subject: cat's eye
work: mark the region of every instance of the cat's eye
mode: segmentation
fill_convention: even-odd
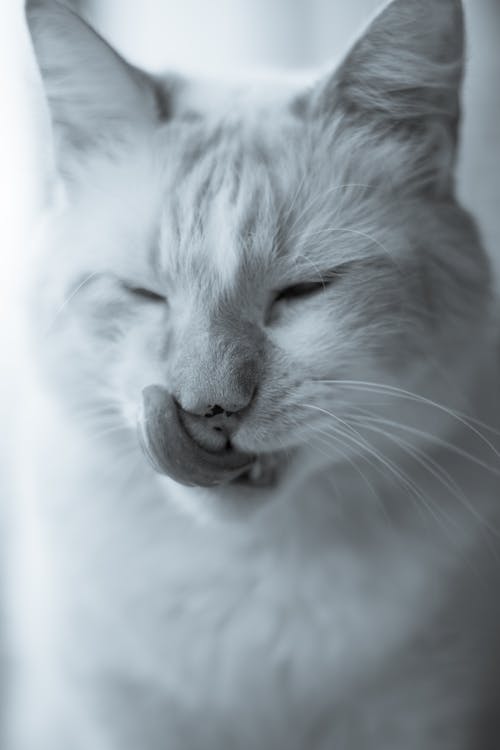
[[[323,291],[339,279],[346,271],[350,265],[349,263],[344,263],[324,275],[322,279],[318,281],[309,282],[303,282],[288,286],[276,292],[273,302],[286,301],[291,301],[312,296]]]
[[[129,293],[144,301],[159,303],[163,303],[166,302],[166,297],[155,291],[144,287],[137,287],[129,284],[125,284],[125,287]]]
[[[277,292],[273,302],[276,302],[283,300],[291,300],[310,296],[324,290],[329,282],[325,282],[305,282],[289,286]]]

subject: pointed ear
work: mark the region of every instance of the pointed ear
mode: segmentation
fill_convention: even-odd
[[[435,172],[435,178],[449,183],[455,156],[460,114],[460,92],[463,70],[464,38],[462,5],[460,0],[393,0],[384,8],[354,45],[334,74],[320,84],[316,90],[312,111],[327,121],[340,113],[348,126],[369,129],[373,138],[396,138],[400,147],[407,143],[407,159],[411,160],[411,149],[421,165],[427,160],[426,167]]]
[[[125,140],[134,130],[151,128],[158,117],[158,102],[153,81],[127,63],[89,26],[67,7],[54,0],[27,0],[26,15],[50,110],[56,146],[56,157],[63,171],[68,167],[68,163],[93,150],[109,150]]]
[[[354,46],[337,72],[334,83],[336,96],[346,108],[375,113],[392,120],[405,120],[435,115],[455,120],[459,117],[459,99],[463,68],[464,39],[462,6],[460,0],[393,0],[377,17]]]

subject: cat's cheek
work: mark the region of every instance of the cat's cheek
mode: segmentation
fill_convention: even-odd
[[[287,369],[292,377],[302,379],[319,373],[330,372],[343,357],[344,335],[342,328],[341,321],[327,311],[321,310],[312,310],[308,315],[298,316],[271,330],[269,335],[272,342],[283,354],[283,360],[289,364]]]
[[[127,331],[133,323],[134,318],[133,313],[121,301],[111,301],[97,306],[93,306],[87,310],[85,316],[81,321],[81,325],[84,330],[84,335],[91,336],[100,342],[117,342],[125,336]]]
[[[129,331],[122,341],[119,356],[113,363],[112,381],[119,401],[122,405],[122,411],[127,423],[135,429],[138,408],[141,402],[141,395],[144,388],[152,384],[166,384],[167,370],[165,358],[165,332],[158,319],[155,326],[150,321]]]

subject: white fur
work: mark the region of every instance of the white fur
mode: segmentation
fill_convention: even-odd
[[[453,113],[437,128],[422,99],[428,127],[394,131],[387,106],[373,114],[362,74],[354,91],[369,111],[346,118],[342,97],[327,109],[325,95],[340,91],[337,74],[316,86],[297,110],[266,98],[250,118],[248,97],[228,115],[226,100],[203,113],[193,87],[178,95],[177,114],[163,125],[141,122],[104,147],[91,138],[73,154],[63,148],[66,201],[51,218],[35,269],[35,343],[24,384],[16,485],[9,537],[9,639],[15,669],[8,709],[8,750],[202,750],[276,748],[302,750],[476,750],[488,735],[480,736],[483,714],[491,710],[497,676],[490,657],[497,645],[500,424],[498,339],[486,261],[472,221],[452,199]],[[254,404],[233,439],[236,446],[271,459],[276,451],[284,470],[277,488],[187,488],[155,473],[142,458],[135,435],[135,415],[143,386],[159,382],[173,390],[194,387],[208,372],[218,387],[227,376],[214,352],[235,328],[244,339],[246,325],[263,331],[265,367]],[[302,281],[315,280],[348,263],[351,270],[321,294],[300,301],[271,304],[276,291]],[[417,10],[413,0],[395,0],[381,23],[390,30]],[[168,298],[168,307],[132,299],[125,282],[154,289]],[[128,107],[137,84],[113,57]],[[362,45],[340,70],[367,72]],[[381,67],[393,81],[397,60],[384,45]],[[438,85],[449,85],[450,67],[431,64]],[[441,22],[459,5],[449,0]],[[42,63],[52,48],[38,43]],[[411,45],[421,37],[410,28]]]

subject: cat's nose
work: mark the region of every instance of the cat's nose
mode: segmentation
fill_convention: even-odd
[[[178,403],[180,418],[190,434],[208,449],[218,450],[225,446],[239,426],[240,420],[238,415],[251,403],[253,396],[253,391],[244,398],[223,400],[223,404],[210,404],[202,400],[195,404],[191,403],[191,409],[186,409]]]
[[[175,397],[179,411],[179,417],[187,432],[197,443],[207,450],[218,451],[226,447],[241,423],[241,418],[253,400],[257,384],[258,370],[257,363],[248,359],[238,364],[234,363],[232,368],[227,369],[221,368],[209,382],[200,382],[200,380],[185,380]]]
[[[236,312],[233,318],[222,317],[222,312],[216,321],[195,317],[183,331],[169,363],[168,379],[170,392],[184,413],[202,419],[208,423],[223,415],[241,415],[251,404],[260,382],[265,360],[265,337],[263,332],[255,323],[238,319]]]
[[[253,400],[256,391],[258,378],[258,362],[248,359],[235,365],[231,368],[223,368],[213,373],[210,382],[202,382],[200,377],[186,381],[180,385],[176,394],[176,400],[183,411],[191,415],[205,418],[213,423],[238,414],[247,408]]]
[[[185,412],[194,416],[202,417],[212,421],[212,424],[218,423],[222,419],[235,415],[247,408],[253,399],[255,388],[251,388],[253,390],[244,396],[242,396],[224,399],[220,399],[221,403],[208,403],[206,399],[201,398],[197,400],[189,397],[185,398],[179,402],[181,409]]]

